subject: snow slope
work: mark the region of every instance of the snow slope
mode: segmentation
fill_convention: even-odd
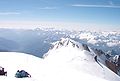
[[[54,45],[53,49],[48,52],[49,53],[45,55],[45,61],[47,62],[47,66],[49,64],[51,65],[52,64],[51,68],[52,67],[53,69],[53,66],[59,68],[60,66],[60,68],[64,65],[66,69],[65,71],[72,72],[68,74],[73,75],[71,76],[69,76],[70,75],[64,73],[64,72],[63,70],[63,74],[68,75],[68,79],[70,77],[70,81],[72,81],[72,79],[71,78],[76,79],[77,80],[78,78],[78,81],[82,80],[86,81],[90,80],[87,75],[94,77],[100,78],[103,79],[110,81],[119,81],[120,79],[118,75],[117,75],[106,67],[107,66],[101,65],[103,64],[99,65],[95,60],[94,57],[95,55],[91,52],[84,50],[84,48],[81,44],[70,39],[66,38],[67,39],[61,39],[61,41],[57,41]],[[98,81],[100,80],[98,79],[94,79]],[[78,47],[75,46],[78,45]],[[84,75],[85,73],[86,75],[86,76]],[[75,70],[75,74],[74,72]],[[93,79],[92,81],[94,81]],[[84,78],[81,78],[82,77]]]
[[[0,81],[17,81],[15,80],[22,81],[120,81],[120,77],[103,65],[101,63],[102,67],[94,60],[94,54],[86,50],[85,51],[83,46],[82,48],[82,44],[80,44],[70,39],[63,39],[60,41],[56,42],[53,48],[54,49],[49,50],[49,52],[45,55],[44,59],[39,58],[31,55],[23,54],[25,53],[6,52],[1,52],[0,55],[0,66],[4,67],[7,72],[8,72],[8,76],[0,76]],[[14,75],[19,68],[19,70],[23,69],[30,73],[32,77],[30,78],[25,78],[19,79],[21,78],[15,78]]]
[[[0,81],[14,81],[18,80],[23,81],[22,79],[18,79],[14,77],[16,72],[18,71],[16,70],[22,70],[23,69],[27,71],[29,72],[27,73],[33,74],[31,73],[32,71],[35,67],[35,66],[39,64],[41,59],[31,55],[29,55],[22,53],[8,52],[0,52],[0,66],[4,67],[5,69],[6,72],[7,70],[7,77],[5,76],[0,76]],[[33,81],[33,78],[25,78],[24,81]]]

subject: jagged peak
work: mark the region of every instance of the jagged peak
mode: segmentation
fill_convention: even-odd
[[[53,49],[58,49],[58,48],[70,46],[79,48],[80,44],[69,38],[61,38],[60,40],[52,44],[53,45]]]
[[[90,52],[89,48],[86,44],[82,44],[69,38],[61,38],[60,41],[58,41],[54,43],[52,43],[53,47],[52,49],[57,49],[63,47],[71,47],[83,50],[86,50]]]
[[[69,49],[65,51],[72,50],[73,49],[75,52],[76,49],[82,51],[86,50],[87,52],[91,52],[91,49],[85,44],[80,43],[69,38],[61,38],[59,41],[52,43],[53,47],[47,52],[49,53],[44,54],[43,58],[47,57],[50,52],[52,51],[52,52],[56,51],[60,49],[60,52],[62,48],[62,50],[66,48],[67,48]],[[74,49],[75,49],[75,50],[74,50]]]

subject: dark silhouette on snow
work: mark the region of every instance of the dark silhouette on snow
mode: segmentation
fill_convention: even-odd
[[[96,55],[94,58],[97,63],[103,68],[103,66],[98,62],[97,57]]]
[[[0,67],[0,75],[2,75],[7,76],[7,72],[3,70],[5,69],[2,67]]]
[[[84,49],[85,50],[90,52],[89,47],[88,48],[87,44],[82,44],[82,45]]]
[[[16,78],[20,78],[31,77],[31,75],[27,72],[24,70],[18,71],[20,70],[18,70],[15,75]]]
[[[97,56],[94,57],[94,58],[97,63]]]

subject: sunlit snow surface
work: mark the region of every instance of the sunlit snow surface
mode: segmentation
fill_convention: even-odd
[[[118,76],[110,70],[103,65],[101,63],[102,67],[94,60],[93,54],[90,53],[90,52],[83,50],[80,49],[82,48],[75,48],[70,44],[66,46],[61,46],[60,48],[56,49],[49,50],[46,57],[43,59],[30,55],[25,54],[21,53],[9,52],[1,52],[0,55],[0,66],[4,67],[7,72],[8,72],[8,76],[0,76],[0,81],[120,81],[120,80],[119,76]],[[32,77],[30,78],[16,78],[14,77],[16,72],[19,68],[19,70],[23,69],[30,73]]]

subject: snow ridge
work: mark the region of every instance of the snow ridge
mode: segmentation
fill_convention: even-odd
[[[46,58],[44,57],[48,56],[49,52],[52,51],[62,49],[60,48],[70,48],[83,51],[84,50],[88,51],[89,53],[91,49],[90,50],[90,46],[89,48],[86,44],[82,44],[73,40],[69,38],[61,38],[60,41],[59,41],[52,43],[53,46],[52,47],[49,51],[48,53],[44,54],[43,58]],[[91,54],[93,54],[92,52]],[[71,49],[69,49],[69,50],[70,50]]]
[[[94,52],[91,48],[84,44],[79,43],[71,39],[67,38],[62,38],[61,40],[54,43],[52,44],[54,45],[52,49],[47,53],[45,55],[46,57],[44,59],[47,64],[51,64],[56,66],[53,67],[59,66],[60,67],[65,64],[65,66],[72,68],[72,69],[75,68],[78,72],[92,75],[93,76],[98,77],[109,81],[113,80],[114,77],[114,81],[119,81],[119,79],[120,79],[118,75],[117,75],[113,72],[100,62],[101,61],[96,59],[95,61],[95,55],[96,56]],[[96,63],[96,60],[98,61]]]
[[[54,43],[53,44],[53,49],[57,49],[63,47],[68,47],[66,46],[71,47],[78,48],[78,49],[90,51],[90,50],[86,44],[82,44],[73,40],[69,38],[61,38],[60,41],[58,41]]]

